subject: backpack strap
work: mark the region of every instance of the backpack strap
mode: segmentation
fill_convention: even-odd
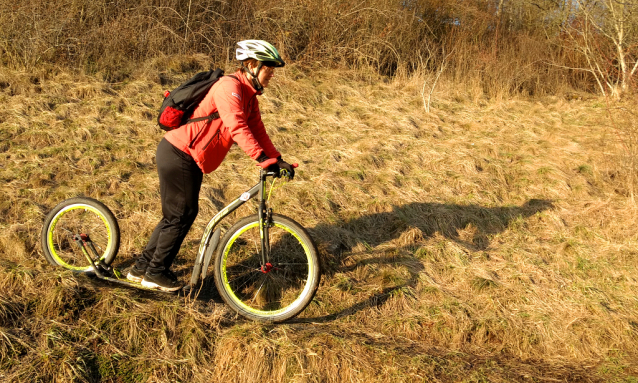
[[[218,112],[215,112],[210,115],[202,117],[190,119],[189,118],[186,122],[186,124],[190,124],[190,123],[202,121],[207,120],[214,120],[219,118],[220,117]]]
[[[190,119],[186,120],[186,124],[190,124],[190,123],[208,120],[214,120],[220,118],[219,113],[215,112],[210,115],[202,117]],[[232,75],[228,75],[227,77],[231,77],[239,81],[239,80],[236,76]]]
[[[215,112],[207,116],[197,118],[189,119],[187,120],[185,125],[190,123],[208,120],[212,121],[213,120],[220,118],[219,112]],[[189,148],[192,148],[195,142],[202,131],[203,130],[199,130],[189,145]],[[239,80],[236,76],[232,75],[228,75],[228,77],[231,77],[239,81]]]

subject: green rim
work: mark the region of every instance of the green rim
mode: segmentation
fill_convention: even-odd
[[[306,244],[295,231],[288,227],[281,224],[275,223],[274,226],[281,228],[295,237],[303,248],[308,262],[308,275],[306,279],[304,289],[294,301],[281,309],[269,311],[263,310],[258,310],[245,304],[242,300],[238,298],[228,282],[228,276],[226,270],[226,264],[230,250],[236,239],[249,229],[259,226],[259,222],[252,222],[236,231],[227,244],[225,249],[221,267],[221,272],[223,279],[223,285],[226,292],[230,295],[231,299],[237,303],[241,308],[251,313],[262,316],[274,316],[282,314],[294,309],[297,305],[309,292],[312,286],[310,280],[314,272],[315,264],[310,260],[312,259],[309,247]]]
[[[60,220],[65,213],[73,210],[82,209],[90,211],[96,214],[102,220],[107,231],[107,248],[101,256],[99,260],[103,260],[110,251],[113,245],[112,240],[112,235],[110,226],[105,216],[97,209],[89,205],[83,204],[73,204],[64,208],[57,213],[53,219],[47,231],[47,238],[48,250],[55,261],[61,266],[74,271],[86,271],[92,269],[92,266],[79,267],[66,263],[55,250],[55,246],[53,240],[53,233],[59,220]]]

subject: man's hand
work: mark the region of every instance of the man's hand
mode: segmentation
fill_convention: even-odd
[[[294,179],[295,172],[294,170],[294,166],[282,160],[280,156],[277,159],[277,163],[278,167],[282,170],[282,176],[287,177],[291,180]]]
[[[269,172],[274,172],[276,175],[276,177],[279,177],[280,170],[280,166],[278,164],[278,159],[272,158],[267,157],[265,154],[261,154],[257,159],[258,163],[257,166],[259,166],[263,169]]]

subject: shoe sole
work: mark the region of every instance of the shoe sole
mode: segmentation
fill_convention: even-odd
[[[154,289],[158,289],[162,291],[168,292],[172,292],[180,290],[183,286],[171,287],[164,287],[157,284],[153,282],[148,281],[144,279],[140,282],[143,287]]]
[[[137,283],[141,283],[143,279],[142,277],[137,277],[133,275],[129,272],[126,278],[128,280]]]

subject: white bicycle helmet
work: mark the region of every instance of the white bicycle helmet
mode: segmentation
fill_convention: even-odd
[[[244,40],[237,43],[238,47],[236,50],[236,59],[242,62],[242,68],[251,75],[252,79],[251,79],[253,87],[258,91],[263,91],[264,89],[259,80],[258,75],[263,65],[270,67],[281,67],[285,66],[285,63],[274,46],[267,42],[262,40]],[[256,59],[259,63],[254,73],[244,62],[249,59]]]
[[[238,47],[236,50],[236,56],[237,60],[242,61],[251,58],[258,60],[266,66],[273,67],[281,67],[285,66],[285,62],[284,62],[276,48],[268,42],[261,40],[244,40],[237,43]]]

